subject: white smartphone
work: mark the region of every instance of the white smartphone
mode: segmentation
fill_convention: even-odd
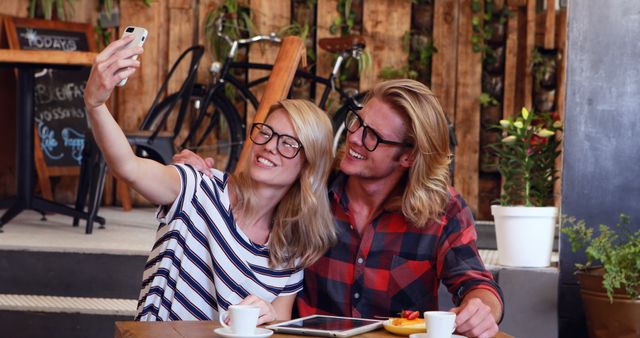
[[[135,37],[125,48],[139,47],[143,46],[148,34],[148,32],[145,28],[133,26],[127,26],[124,31],[122,38],[123,38],[129,35],[134,35]],[[129,78],[125,78],[118,83],[117,86],[121,87],[125,85],[128,79]],[[137,54],[132,57],[135,61],[137,58]]]

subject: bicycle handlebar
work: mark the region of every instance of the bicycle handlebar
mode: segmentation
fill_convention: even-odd
[[[248,45],[257,42],[264,41],[268,41],[276,43],[281,43],[281,38],[274,32],[272,32],[267,35],[258,35],[248,38],[235,40],[223,32],[224,22],[225,13],[221,13],[216,20],[217,24],[217,35],[225,40],[229,45],[233,46],[234,42],[240,45]]]

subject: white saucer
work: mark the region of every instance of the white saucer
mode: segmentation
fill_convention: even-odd
[[[265,338],[270,336],[274,333],[272,330],[261,328],[256,328],[254,335],[249,335],[235,334],[231,332],[229,328],[223,327],[215,328],[214,332],[220,336],[227,338]]]
[[[426,337],[426,333],[415,333],[417,334],[412,334],[408,336],[411,338],[421,338]],[[467,338],[467,337],[455,334],[453,334],[452,333],[451,338]]]

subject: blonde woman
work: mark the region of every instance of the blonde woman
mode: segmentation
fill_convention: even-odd
[[[136,320],[209,320],[218,318],[218,313],[233,304],[255,304],[261,307],[259,323],[289,319],[295,296],[302,287],[303,269],[317,260],[335,242],[335,232],[327,198],[326,181],[331,163],[331,124],[326,114],[310,102],[301,100],[284,100],[272,107],[264,123],[253,124],[251,131],[252,149],[243,172],[236,176],[213,170],[206,176],[186,165],[168,166],[135,156],[124,135],[104,104],[115,85],[135,72],[140,63],[129,57],[143,53],[141,48],[124,48],[131,38],[124,38],[112,43],[97,57],[85,90],[85,102],[95,138],[113,172],[152,202],[162,206],[157,213],[160,223],[156,240],[145,269]]]

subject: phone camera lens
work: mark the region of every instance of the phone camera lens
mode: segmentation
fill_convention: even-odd
[[[134,31],[134,28],[132,27],[127,27],[126,32],[130,33]]]

